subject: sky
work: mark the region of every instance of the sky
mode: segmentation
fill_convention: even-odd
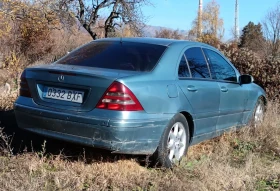
[[[148,19],[147,24],[150,25],[166,27],[174,29],[186,30],[190,29],[193,21],[197,15],[198,5],[199,0],[150,0],[154,6],[146,6],[142,9],[144,14]],[[267,12],[277,4],[280,0],[239,0],[239,26],[240,30],[251,21],[255,23],[261,22],[264,18]],[[234,26],[235,4],[235,0],[216,0],[220,6],[220,17],[224,19],[224,25],[225,31],[224,40],[228,40],[233,37],[231,31]],[[203,0],[204,7],[205,5],[212,0]]]

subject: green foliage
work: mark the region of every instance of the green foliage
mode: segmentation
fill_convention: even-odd
[[[251,142],[245,142],[238,139],[235,139],[233,143],[232,142],[234,150],[238,151],[239,152],[244,154],[245,153],[252,151],[256,148],[256,144]]]
[[[232,159],[234,163],[238,165],[243,164],[246,162],[246,157],[256,149],[257,145],[253,142],[241,141],[243,140],[238,139],[234,139],[232,143],[231,141],[231,145],[233,149],[232,154]]]
[[[240,42],[239,47],[242,48],[247,48],[257,53],[265,52],[263,50],[263,49],[265,45],[265,41],[262,30],[262,26],[259,22],[256,26],[253,22],[250,22],[243,28],[241,37],[240,38]]]
[[[260,191],[265,191],[276,190],[277,188],[277,191],[280,187],[280,176],[278,180],[278,178],[263,180],[258,181],[257,186],[257,190]]]
[[[204,162],[209,159],[209,157],[205,155],[200,156],[198,159],[189,160],[185,159],[183,159],[182,164],[180,164],[182,168],[186,169],[187,170],[193,171],[196,167],[200,165]]]
[[[44,140],[43,144],[40,146],[42,146],[42,150],[38,152],[37,153],[38,157],[40,158],[44,158],[46,154],[46,140]]]

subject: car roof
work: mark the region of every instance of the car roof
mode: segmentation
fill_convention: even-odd
[[[162,38],[158,38],[140,37],[133,37],[131,38],[107,38],[96,40],[97,41],[116,41],[129,42],[142,43],[159,45],[166,46],[170,46],[176,44],[182,44],[186,45],[210,47],[212,48],[214,48],[206,44],[198,42],[182,40],[170,39]]]

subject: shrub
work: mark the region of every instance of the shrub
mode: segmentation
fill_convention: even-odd
[[[24,1],[14,0],[16,1],[8,0],[3,0],[2,6],[0,10],[1,19],[2,24],[0,30],[0,35],[1,43],[5,45],[1,48],[5,48],[4,52],[8,53],[12,52],[17,55],[22,54],[26,56],[31,63],[36,60],[41,56],[51,51],[52,46],[53,42],[51,42],[50,35],[51,27],[55,27],[59,25],[59,21],[58,18],[52,10],[45,7],[40,7],[41,4],[36,1],[29,3]]]
[[[253,76],[257,84],[264,88],[269,98],[273,99],[277,99],[279,95],[280,83],[279,84],[280,66],[280,61],[274,60],[274,61],[268,58],[262,59],[256,54],[253,52],[247,49],[241,49],[235,48],[232,46],[226,45],[224,45],[220,47],[221,50],[230,60],[237,68],[240,72],[242,74],[249,74]]]
[[[0,8],[0,69],[3,69],[7,75],[4,79],[0,79],[0,86],[9,79],[12,79],[9,83],[13,84],[13,79],[18,79],[17,78],[23,69],[29,65],[40,63],[48,63],[58,59],[69,51],[89,41],[91,38],[87,37],[87,33],[84,33],[78,29],[80,27],[76,24],[76,20],[68,15],[63,15],[61,11],[57,11],[54,7],[55,5],[55,1],[47,0],[36,0],[32,1],[24,0],[2,0]]]

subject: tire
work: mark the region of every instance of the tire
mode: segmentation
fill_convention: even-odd
[[[263,121],[264,120],[265,106],[263,98],[260,97],[257,101],[256,105],[255,106],[254,110],[250,123],[251,126],[256,127],[260,125]]]
[[[184,115],[180,114],[176,114],[170,121],[163,134],[159,143],[158,149],[156,154],[157,158],[157,160],[162,167],[171,168],[174,164],[174,163],[178,161],[178,162],[186,155],[189,145],[190,136],[189,135],[189,127]]]

